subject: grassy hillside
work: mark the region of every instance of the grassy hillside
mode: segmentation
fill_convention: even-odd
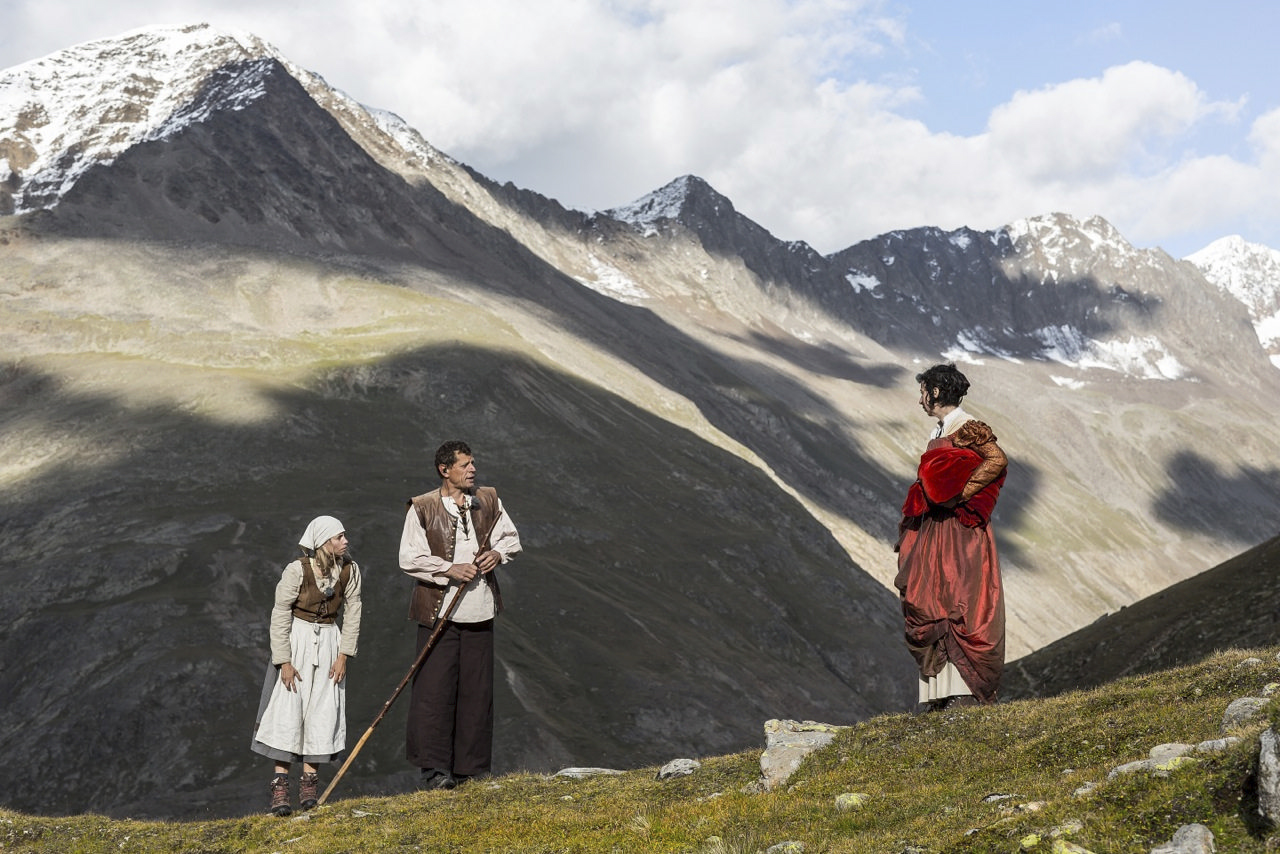
[[[1280,838],[1257,820],[1252,778],[1261,721],[1234,731],[1243,740],[1221,754],[1201,754],[1162,777],[1137,773],[1107,780],[1112,767],[1146,757],[1150,747],[1169,742],[1195,743],[1219,737],[1223,712],[1233,698],[1259,695],[1280,678],[1279,648],[1227,651],[1190,665],[1047,699],[928,715],[878,716],[842,732],[831,746],[811,756],[786,786],[767,794],[745,792],[758,774],[758,751],[707,759],[692,776],[657,782],[654,768],[636,769],[620,776],[575,780],[518,773],[464,786],[457,791],[353,798],[340,787],[328,805],[286,820],[263,815],[221,821],[168,823],[115,820],[93,815],[52,818],[0,811],[0,843],[6,851],[49,852],[449,851],[454,852],[756,852],[785,841],[803,842],[805,852],[1050,852],[1056,838],[1093,852],[1145,854],[1186,823],[1199,822],[1212,829],[1218,851],[1271,852]],[[847,792],[866,795],[862,805],[840,810],[836,799]],[[1076,794],[1087,782],[1097,785],[1086,794]]]

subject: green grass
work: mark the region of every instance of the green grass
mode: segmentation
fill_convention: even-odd
[[[805,852],[1052,852],[1055,836],[1095,853],[1149,852],[1184,824],[1200,821],[1213,831],[1218,851],[1274,851],[1279,840],[1256,817],[1252,778],[1262,720],[1236,732],[1242,742],[1222,753],[1203,755],[1163,777],[1140,773],[1107,780],[1108,771],[1167,741],[1193,743],[1219,737],[1223,711],[1236,697],[1261,695],[1267,685],[1280,680],[1279,648],[1221,652],[1200,663],[1062,696],[937,714],[880,716],[843,731],[831,746],[811,756],[786,786],[769,793],[750,792],[758,774],[759,751],[707,759],[692,776],[658,782],[654,767],[582,780],[516,774],[469,784],[455,791],[343,800],[340,784],[332,802],[297,819],[265,816],[185,823],[115,820],[92,815],[54,818],[0,811],[0,850],[40,852],[307,852],[382,851],[510,852],[696,852],[700,854],[752,854],[784,840],[801,841]],[[867,794],[864,805],[841,811],[835,800],[846,791]],[[1088,781],[1097,785],[1089,794],[1074,794]],[[1251,655],[1263,663],[1242,664]]]

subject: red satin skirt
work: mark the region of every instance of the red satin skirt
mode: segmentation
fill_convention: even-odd
[[[922,680],[938,675],[948,661],[953,663],[974,695],[983,703],[995,702],[1003,669],[1005,641],[1005,617],[1002,587],[995,541],[986,526],[971,528],[962,524],[952,511],[936,506],[929,513],[908,522],[899,547],[899,570],[894,584],[899,590],[905,621],[905,636],[908,647],[917,662]]]

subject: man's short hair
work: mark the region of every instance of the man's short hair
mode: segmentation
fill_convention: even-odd
[[[441,445],[436,451],[434,459],[437,475],[441,474],[441,468],[446,469],[453,465],[459,453],[472,457],[472,452],[468,444],[460,440],[450,440]]]

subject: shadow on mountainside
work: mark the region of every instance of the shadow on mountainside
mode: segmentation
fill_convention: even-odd
[[[1132,292],[1092,276],[1033,278],[1010,264],[1020,258],[1007,234],[992,235],[963,229],[964,240],[928,227],[878,236],[827,257],[831,268],[818,288],[819,300],[886,346],[924,348],[926,341],[940,352],[971,343],[989,354],[1044,361],[1047,351],[1075,350],[1081,342],[1070,334],[1073,329],[1088,339],[1150,327],[1166,304],[1158,293]],[[851,287],[846,277],[852,274],[881,283],[875,287]]]
[[[506,300],[517,300],[537,315],[553,314],[560,328],[613,354],[694,403],[710,423],[760,456],[780,478],[828,511],[847,518],[867,512],[865,494],[897,495],[900,480],[866,452],[840,412],[802,383],[758,361],[729,359],[670,325],[648,309],[626,305],[594,292],[554,268],[501,228],[492,227],[427,183],[412,185],[375,161],[282,70],[267,77],[268,96],[240,110],[216,112],[172,137],[134,146],[110,165],[91,168],[56,208],[28,220],[41,233],[173,242],[176,248],[194,241],[301,255],[429,292],[442,275]],[[895,378],[893,366],[863,365],[845,355],[838,364],[851,381],[868,380],[881,387]],[[858,523],[889,542],[895,521],[878,509]],[[774,345],[812,364],[818,354],[796,345]],[[820,373],[832,368],[831,354],[823,354]],[[423,285],[422,270],[435,278]]]
[[[1154,498],[1153,507],[1158,517],[1171,525],[1249,546],[1280,531],[1280,468],[1243,467],[1233,474],[1222,470],[1214,460],[1192,451],[1179,451],[1170,457],[1167,468],[1170,485]]]
[[[885,389],[910,385],[908,368],[898,365],[881,363],[868,365],[862,364],[846,350],[832,345],[816,345],[782,334],[769,334],[753,331],[745,336],[729,336],[735,340],[779,357],[800,369],[819,375],[848,381],[860,385],[867,385]]]
[[[1274,643],[1280,628],[1280,537],[1276,537],[1232,559],[1115,612],[1006,666],[1002,696],[1007,699],[1051,696],[1074,690],[1093,688],[1125,676],[1149,673],[1199,661],[1223,649],[1250,649]]]
[[[510,353],[454,346],[428,348],[377,364],[328,370],[304,386],[269,392],[277,416],[256,424],[228,425],[176,405],[141,406],[107,394],[83,394],[50,375],[12,366],[0,380],[0,437],[18,460],[54,453],[30,478],[7,486],[0,544],[10,559],[0,573],[14,617],[0,630],[0,756],[0,791],[8,808],[47,813],[84,811],[187,818],[259,811],[269,768],[247,749],[266,653],[267,618],[275,582],[307,520],[324,512],[344,520],[366,577],[364,629],[349,677],[348,737],[361,733],[413,659],[413,629],[404,618],[410,584],[394,564],[406,498],[435,486],[428,458],[440,440],[464,436],[478,453],[481,481],[498,487],[521,531],[525,552],[502,578],[509,610],[499,621],[497,770],[550,770],[570,764],[633,767],[741,749],[759,743],[761,722],[773,716],[846,722],[910,707],[912,683],[894,596],[854,565],[828,533],[756,468],[608,392]],[[403,791],[414,779],[402,756],[403,702],[381,726],[341,785],[345,793]],[[199,388],[204,371],[192,370],[188,391]]]

